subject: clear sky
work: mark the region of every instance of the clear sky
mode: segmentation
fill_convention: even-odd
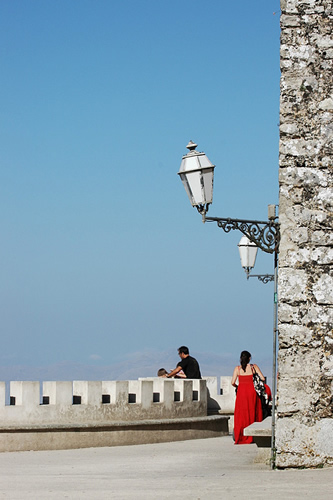
[[[93,366],[118,363],[126,357],[149,350],[170,351],[185,343],[197,355],[224,354],[237,363],[241,349],[251,350],[254,360],[272,360],[273,285],[246,278],[240,264],[237,244],[242,235],[235,232],[226,234],[214,224],[202,224],[200,215],[191,206],[177,174],[188,140],[194,140],[215,165],[214,202],[208,215],[266,220],[268,203],[278,203],[279,42],[279,0],[107,0],[1,0],[0,5],[1,88],[0,99],[1,164],[0,168],[1,256],[0,291],[1,341],[0,364],[10,366],[78,362]],[[258,251],[255,273],[273,273],[273,257]]]

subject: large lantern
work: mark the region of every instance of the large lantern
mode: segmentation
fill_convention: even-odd
[[[212,203],[213,195],[213,181],[215,164],[214,166],[205,154],[206,153],[194,151],[197,146],[192,140],[187,146],[190,152],[183,156],[179,172],[178,173],[182,181],[188,196],[192,205],[196,207],[200,213],[206,213],[208,210],[208,206]]]
[[[249,278],[250,272],[253,267],[254,269],[257,254],[258,248],[255,243],[251,241],[244,235],[241,239],[238,245],[240,254],[241,264],[245,271],[247,275],[247,279]]]

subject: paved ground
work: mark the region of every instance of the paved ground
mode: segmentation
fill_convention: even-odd
[[[139,500],[189,499],[193,500],[232,499],[265,499],[282,500],[308,498],[318,500],[332,498],[333,469],[271,471],[267,466],[254,464],[253,460],[257,450],[255,445],[234,446],[231,436],[217,438],[170,443],[104,448],[98,448],[75,450],[28,452],[0,453],[0,498],[24,500],[29,499],[124,499]]]

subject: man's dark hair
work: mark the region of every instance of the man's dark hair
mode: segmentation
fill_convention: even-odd
[[[189,354],[189,350],[188,347],[184,346],[182,346],[178,348],[178,352],[187,355]]]

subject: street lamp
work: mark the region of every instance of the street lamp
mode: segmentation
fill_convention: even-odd
[[[250,241],[247,258],[250,254],[253,245],[267,253],[274,254],[274,306],[273,329],[273,365],[272,388],[272,429],[271,452],[271,466],[274,467],[275,463],[274,451],[275,447],[275,410],[276,388],[276,355],[277,333],[277,269],[280,235],[279,226],[275,212],[275,205],[268,205],[268,221],[262,221],[242,219],[211,217],[206,216],[213,198],[213,179],[215,167],[204,153],[195,151],[197,145],[191,140],[186,147],[190,151],[183,156],[179,172],[178,173],[182,181],[192,206],[197,208],[198,212],[202,215],[202,222],[216,222],[218,227],[228,233],[232,230],[240,230],[246,238]],[[249,269],[254,266],[253,261],[246,264],[253,264],[242,266]]]
[[[213,179],[215,166],[213,165],[205,154],[195,151],[197,144],[190,140],[187,146],[189,152],[187,155],[183,156],[179,172],[180,177],[192,205],[197,207],[200,213],[206,213],[208,210],[208,206],[212,203],[213,191]]]
[[[249,240],[247,236],[242,236],[242,237],[238,245],[241,262],[241,264],[245,271],[247,275],[247,279],[248,279],[252,268],[254,268],[257,254],[258,248],[255,243]]]
[[[257,254],[258,248],[255,244],[246,237],[248,236],[243,236],[238,244],[241,262],[241,264],[245,271],[248,279],[251,277],[256,278],[265,284],[274,280],[274,275],[267,274],[263,275],[256,275],[250,274],[252,269],[254,268]]]
[[[275,210],[275,205],[268,205],[268,221],[263,221],[239,219],[208,217],[206,215],[212,202],[213,194],[213,173],[215,167],[204,153],[195,151],[197,145],[191,140],[187,146],[190,152],[183,156],[179,172],[178,172],[193,207],[196,207],[198,211],[202,216],[202,222],[216,222],[218,226],[226,232],[237,229],[239,230],[253,242],[260,249],[268,253],[273,253],[278,251],[279,241],[279,225],[276,221]]]

